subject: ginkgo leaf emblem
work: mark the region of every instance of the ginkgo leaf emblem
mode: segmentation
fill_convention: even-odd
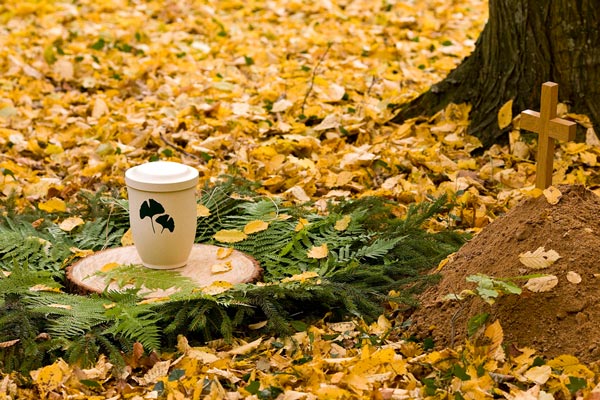
[[[149,199],[141,203],[139,211],[139,215],[142,220],[149,216],[153,232],[153,233],[157,233],[154,226],[154,217],[158,215],[156,222],[162,226],[161,234],[166,228],[171,232],[173,232],[175,227],[174,219],[170,215],[166,214],[163,205],[154,199]]]
[[[163,214],[156,218],[156,222],[160,224],[162,227],[161,233],[166,229],[167,229],[171,232],[173,232],[175,227],[174,220],[172,217],[167,214]]]

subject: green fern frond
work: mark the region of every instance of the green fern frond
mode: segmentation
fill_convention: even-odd
[[[106,311],[106,316],[112,325],[103,331],[103,334],[110,334],[116,336],[122,336],[131,340],[140,342],[146,350],[156,350],[160,349],[161,338],[159,324],[161,317],[157,312],[147,305],[140,305],[133,307],[117,303],[114,307]]]

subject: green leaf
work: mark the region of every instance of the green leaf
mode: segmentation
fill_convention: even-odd
[[[463,367],[458,364],[454,364],[451,369],[451,373],[463,381],[467,381],[471,379],[471,378],[466,372],[466,368]]]
[[[246,391],[253,395],[257,395],[260,389],[260,381],[252,381],[252,382],[248,384],[245,388]]]
[[[97,389],[101,389],[102,387],[102,385],[98,382],[93,380],[87,379],[81,379],[79,382],[84,385],[91,388]]]
[[[572,376],[569,376],[569,383],[566,384],[566,386],[572,394],[574,394],[580,390],[585,388],[587,385],[587,381],[585,378],[581,378]]]
[[[185,370],[181,369],[176,369],[172,370],[168,377],[168,381],[176,381],[185,376]]]
[[[106,44],[105,40],[103,38],[99,38],[96,42],[91,45],[90,47],[95,50],[102,50]]]
[[[303,332],[307,330],[308,326],[305,322],[297,320],[293,321],[291,321],[290,324],[297,332]]]
[[[468,320],[467,326],[468,332],[468,336],[471,337],[479,328],[483,326],[488,319],[489,317],[489,313],[481,313],[474,316]]]
[[[53,45],[49,45],[44,48],[43,55],[44,59],[49,65],[54,64],[57,60]]]

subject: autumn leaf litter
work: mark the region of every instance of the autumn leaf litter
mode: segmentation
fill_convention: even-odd
[[[79,190],[98,190],[106,185],[124,195],[124,170],[153,158],[183,162],[199,169],[202,183],[214,182],[220,174],[235,174],[262,184],[264,195],[280,195],[294,202],[371,195],[386,196],[405,204],[448,193],[458,204],[444,220],[430,221],[430,230],[441,230],[452,226],[477,231],[526,195],[539,195],[533,188],[535,139],[513,128],[508,146],[494,146],[479,157],[474,152],[481,144],[467,133],[469,106],[453,104],[434,116],[390,125],[394,105],[408,101],[448,74],[471,50],[486,18],[486,3],[475,1],[373,2],[232,1],[82,2],[20,1],[0,5],[2,68],[0,83],[0,183],[3,196],[15,195],[21,210],[34,206],[47,212],[64,211]],[[336,324],[324,320],[312,326],[298,326],[298,333],[289,338],[235,339],[233,344],[214,342],[194,348],[181,336],[175,353],[148,360],[139,352],[130,356],[129,368],[114,376],[115,368],[103,357],[92,369],[80,369],[61,360],[32,373],[35,389],[18,388],[12,375],[1,375],[0,396],[64,398],[260,398],[302,399],[341,398],[417,398],[461,392],[464,397],[479,398],[492,394],[508,398],[551,398],[549,393],[567,397],[581,389],[596,397],[594,372],[567,356],[537,366],[535,350],[523,349],[518,357],[504,357],[501,326],[490,324],[479,341],[468,343],[463,348],[429,352],[420,345],[393,337],[392,328],[402,323],[392,302],[389,315],[370,325],[360,321]],[[581,183],[597,188],[597,176],[588,168],[597,166],[598,140],[584,116],[570,114],[563,104],[560,111],[588,130],[585,143],[562,143],[555,159],[555,183]],[[263,221],[251,222],[243,232],[222,232],[221,242],[232,242],[265,228]],[[61,230],[73,229],[81,222],[74,216],[61,221]],[[524,256],[536,266],[549,260],[546,253]],[[500,122],[507,127],[512,119],[509,106],[501,108]],[[320,258],[327,247],[313,247],[311,257]],[[548,201],[560,201],[556,193],[548,192]],[[581,279],[572,273],[568,281]]]

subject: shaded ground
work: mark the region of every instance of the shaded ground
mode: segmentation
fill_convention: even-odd
[[[442,269],[442,279],[438,285],[430,288],[421,297],[422,306],[413,317],[415,330],[421,333],[428,332],[433,336],[437,346],[456,344],[465,338],[468,319],[480,313],[490,313],[490,322],[498,318],[504,330],[505,343],[534,347],[548,357],[571,353],[585,362],[600,358],[600,309],[598,303],[600,280],[600,265],[597,260],[600,247],[600,197],[580,186],[558,186],[563,195],[557,205],[550,205],[544,196],[527,199],[485,228],[456,254],[453,260]],[[503,295],[491,306],[477,297],[469,297],[461,302],[443,300],[444,295],[475,287],[464,278],[478,272],[497,278],[515,277],[535,273],[551,274],[558,277],[558,285],[548,292],[534,293],[524,288],[521,295]],[[562,257],[545,269],[533,271],[526,268],[519,260],[519,254],[535,250],[541,246],[547,250],[555,250]],[[568,271],[574,271],[582,277],[581,283],[571,283],[567,278]],[[523,287],[524,281],[512,280]]]

